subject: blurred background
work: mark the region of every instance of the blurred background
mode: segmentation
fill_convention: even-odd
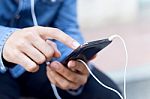
[[[129,56],[129,61],[127,69],[127,99],[150,99],[150,44],[150,0],[78,0],[78,17],[81,29],[82,32],[86,40],[86,41],[90,41],[108,37],[113,34],[119,34],[125,39]],[[115,39],[111,44],[111,45],[106,48],[99,53],[97,57],[93,60],[99,69],[103,71],[117,83],[122,90],[123,86],[123,76],[125,61],[125,54],[122,42],[118,39]]]

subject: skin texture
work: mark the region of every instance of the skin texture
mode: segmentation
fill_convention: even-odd
[[[41,64],[47,61],[51,60],[51,58],[55,57],[59,57],[62,55],[61,54],[57,48],[56,44],[53,42],[46,39],[52,38],[50,39],[55,39],[63,43],[69,47],[73,49],[76,49],[79,45],[79,43],[69,36],[60,30],[56,28],[43,27],[39,26],[34,26],[36,27],[30,27],[18,30],[15,31],[7,40],[4,46],[3,51],[3,57],[6,61],[11,62],[17,64],[19,64],[29,72],[36,72],[39,68],[39,64]],[[84,85],[86,83],[88,76],[89,75],[87,70],[83,64],[79,62],[75,61],[70,61],[68,64],[68,68],[67,68],[60,63],[56,61],[54,61],[47,66],[47,75],[49,80],[57,86],[65,90],[70,89],[76,89],[82,85]]]

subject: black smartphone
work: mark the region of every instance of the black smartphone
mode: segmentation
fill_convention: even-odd
[[[91,59],[100,51],[111,43],[111,42],[113,42],[108,39],[101,39],[103,40],[98,40],[85,43],[86,44],[81,45],[76,49],[69,55],[61,62],[64,66],[67,66],[68,61],[71,60],[75,60],[80,59],[84,61],[85,62],[87,62]]]

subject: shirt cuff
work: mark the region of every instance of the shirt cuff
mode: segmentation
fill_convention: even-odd
[[[6,68],[4,65],[3,61],[2,60],[2,56],[3,48],[5,43],[9,37],[16,29],[15,28],[1,27],[0,28],[0,56],[1,54],[0,59],[0,71],[1,73],[5,73],[7,69]]]

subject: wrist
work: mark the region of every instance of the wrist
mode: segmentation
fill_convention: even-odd
[[[16,29],[14,28],[4,27],[0,27],[0,31],[2,31],[0,34],[0,38],[1,36],[0,41],[0,72],[2,73],[6,72],[7,68],[6,66],[5,68],[4,60],[2,58],[3,50],[3,46],[4,48],[5,43],[10,36],[15,30],[16,32]]]

